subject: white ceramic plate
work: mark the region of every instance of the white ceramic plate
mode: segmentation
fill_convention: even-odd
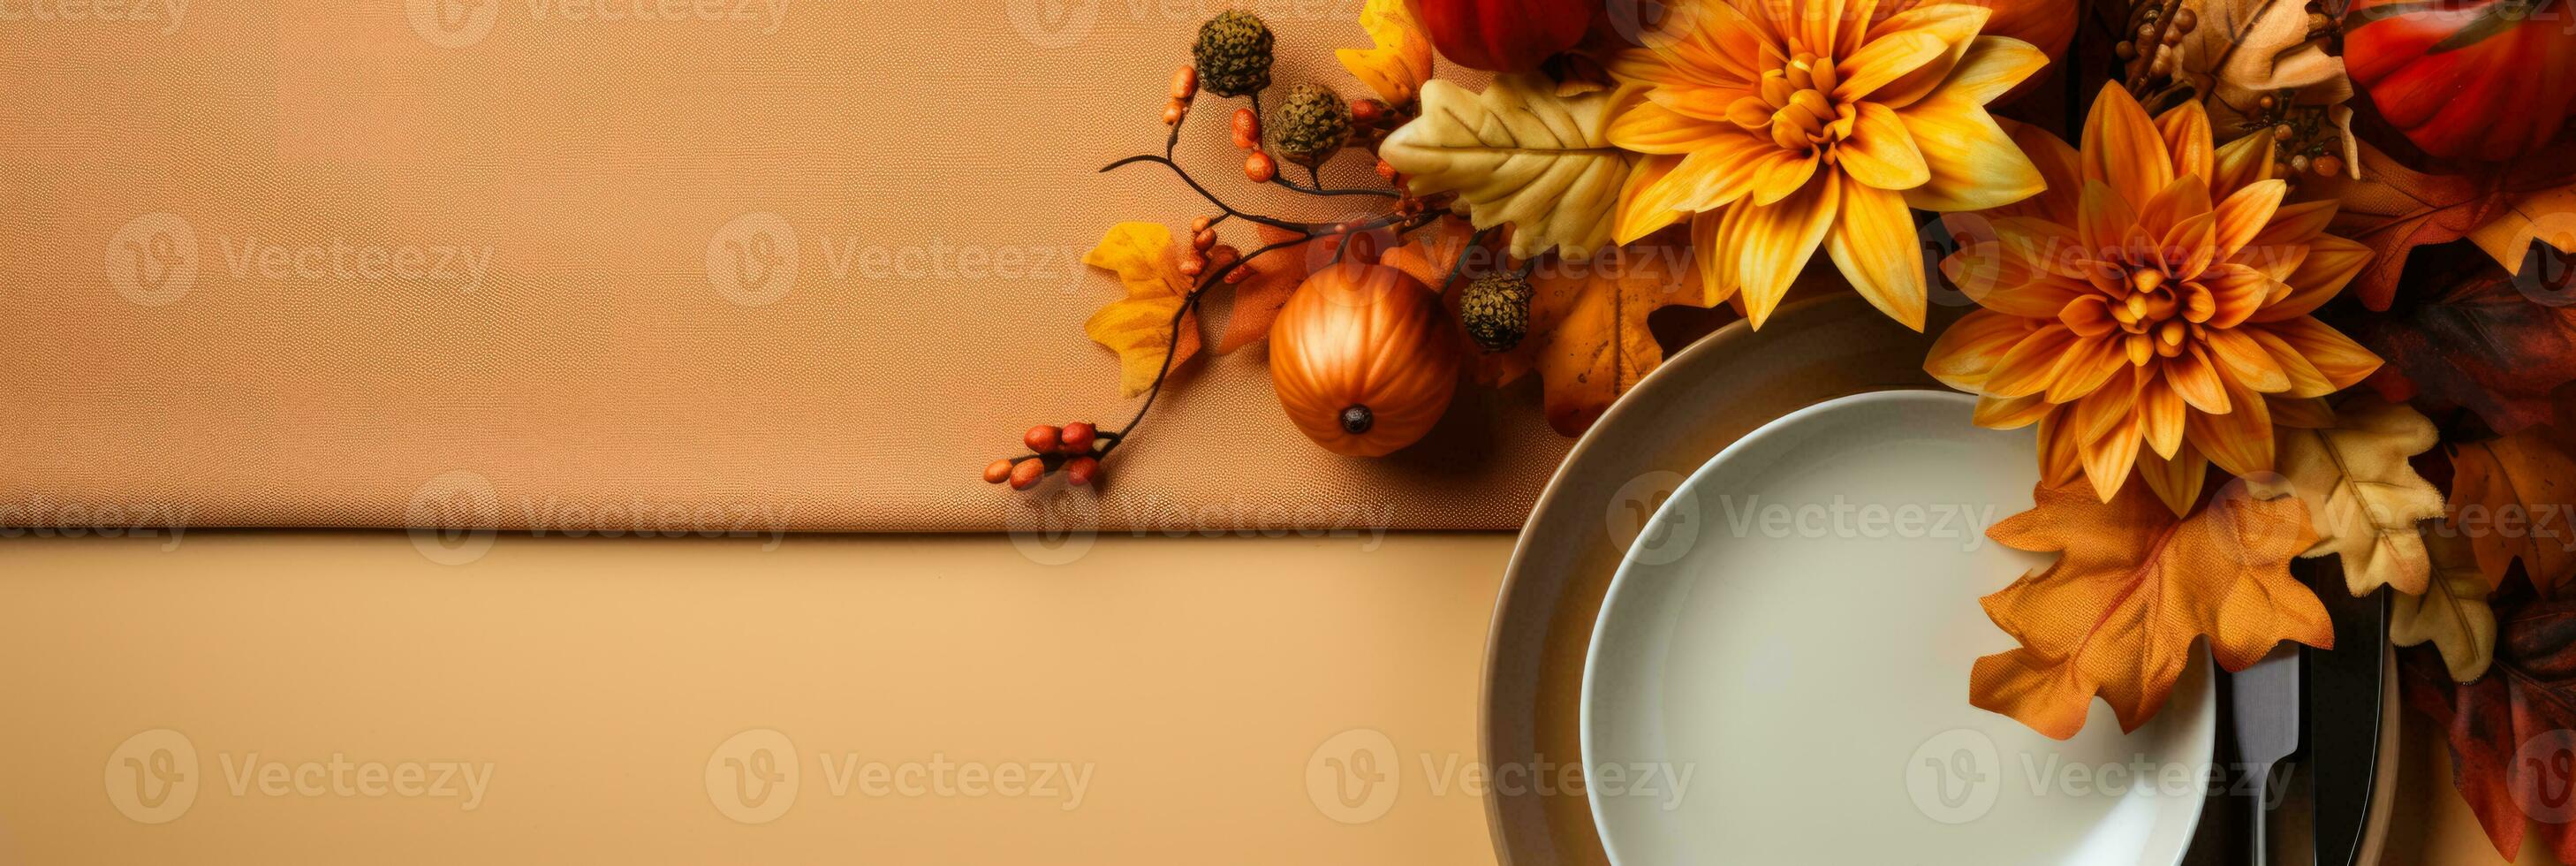
[[[1834,399],[1780,417],[1712,457],[1659,508],[1617,572],[1597,622],[1585,667],[1580,722],[1588,795],[1599,833],[1615,864],[1658,864],[2176,864],[2182,857],[2201,809],[2217,723],[2206,661],[2192,665],[2159,718],[2128,736],[2098,700],[2086,729],[2068,742],[2054,741],[1968,703],[1967,677],[1975,658],[2015,646],[1985,615],[1978,601],[2049,558],[1997,546],[1982,535],[1986,525],[2030,507],[2036,472],[2033,432],[1986,432],[1971,425],[1972,397],[1930,391],[1884,391]]]

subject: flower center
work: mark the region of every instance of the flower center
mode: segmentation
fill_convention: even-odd
[[[1804,154],[1825,148],[1849,134],[1856,119],[1852,106],[1836,104],[1830,95],[1838,82],[1833,59],[1800,52],[1781,67],[1765,71],[1754,95],[1740,98],[1729,107],[1729,120],[1747,131],[1768,135],[1781,149]]]
[[[2215,313],[2214,295],[2195,279],[2179,279],[2158,263],[2124,261],[2128,256],[2114,254],[2090,263],[2096,275],[2091,282],[2102,292],[2080,296],[2066,305],[2059,319],[2079,334],[2093,338],[2119,332],[2125,352],[2132,365],[2143,366],[2153,359],[2178,357],[2188,345],[2203,338],[2205,325]]]

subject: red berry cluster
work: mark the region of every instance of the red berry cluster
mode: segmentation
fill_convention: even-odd
[[[1190,225],[1193,251],[1182,254],[1179,269],[1184,276],[1198,278],[1210,268],[1222,268],[1240,258],[1241,252],[1234,246],[1219,243],[1215,225],[1223,216],[1202,216],[1194,219]],[[1226,272],[1223,281],[1230,285],[1242,282],[1255,274],[1255,268],[1248,262]]]
[[[1068,483],[1077,486],[1088,486],[1099,480],[1102,470],[1098,455],[1117,440],[1117,434],[1103,434],[1090,422],[1073,422],[1060,426],[1042,425],[1029,428],[1022,441],[1030,454],[995,460],[985,468],[983,475],[985,482],[998,484],[1008,482],[1014,490],[1026,490],[1037,485],[1047,474],[1062,469]]]

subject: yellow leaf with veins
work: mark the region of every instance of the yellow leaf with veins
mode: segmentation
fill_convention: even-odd
[[[1083,257],[1084,264],[1114,272],[1125,290],[1125,297],[1103,307],[1086,321],[1084,331],[1095,341],[1117,353],[1122,365],[1121,396],[1134,397],[1147,391],[1166,367],[1176,368],[1196,354],[1201,344],[1195,313],[1185,316],[1175,329],[1174,317],[1181,314],[1194,283],[1180,273],[1169,228],[1156,223],[1126,222],[1112,227],[1098,244]]]
[[[2471,682],[2484,675],[2493,660],[2498,631],[2497,619],[2487,600],[2490,590],[2464,534],[2446,524],[2428,524],[2422,537],[2430,552],[2434,574],[2427,589],[2421,596],[2400,594],[2394,597],[2391,609],[2390,640],[2400,648],[2432,642],[2440,653],[2452,677],[2459,682]]]
[[[1514,226],[1510,253],[1526,259],[1559,247],[1570,258],[1583,258],[1610,244],[1616,206],[1635,155],[1609,143],[1611,91],[1559,97],[1552,82],[1525,74],[1498,77],[1482,95],[1439,79],[1423,84],[1421,114],[1389,135],[1379,148],[1379,156],[1408,178],[1409,191],[1418,196],[1454,191],[1479,230],[1507,223]]]
[[[2340,555],[2349,592],[2360,597],[2385,584],[2407,595],[2424,593],[2432,568],[2417,524],[2442,517],[2445,505],[2438,489],[2413,471],[2407,458],[2430,450],[2438,441],[2438,431],[2430,421],[2410,407],[2363,396],[2337,407],[2335,426],[2319,430],[2276,426],[2276,466],[2282,480],[2256,480],[2253,487],[2266,493],[2295,492],[2305,503],[2320,540],[2302,556]]]
[[[1412,101],[1425,81],[1431,78],[1434,53],[1429,40],[1413,17],[1406,0],[1369,0],[1359,14],[1359,21],[1376,47],[1368,49],[1343,48],[1336,51],[1336,57],[1351,74],[1390,104],[1399,105]]]

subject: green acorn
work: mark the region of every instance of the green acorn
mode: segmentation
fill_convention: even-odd
[[[1208,20],[1202,27],[1193,49],[1194,62],[1201,84],[1208,90],[1223,97],[1239,97],[1255,94],[1268,87],[1273,57],[1273,34],[1259,16],[1239,10],[1228,10]]]
[[[1328,158],[1348,142],[1352,126],[1352,113],[1346,102],[1329,88],[1309,83],[1292,85],[1264,124],[1270,135],[1269,149],[1283,159],[1311,168]]]
[[[1533,291],[1527,279],[1515,272],[1503,271],[1482,276],[1471,282],[1461,298],[1460,315],[1468,335],[1481,347],[1490,352],[1509,351],[1525,337]]]

